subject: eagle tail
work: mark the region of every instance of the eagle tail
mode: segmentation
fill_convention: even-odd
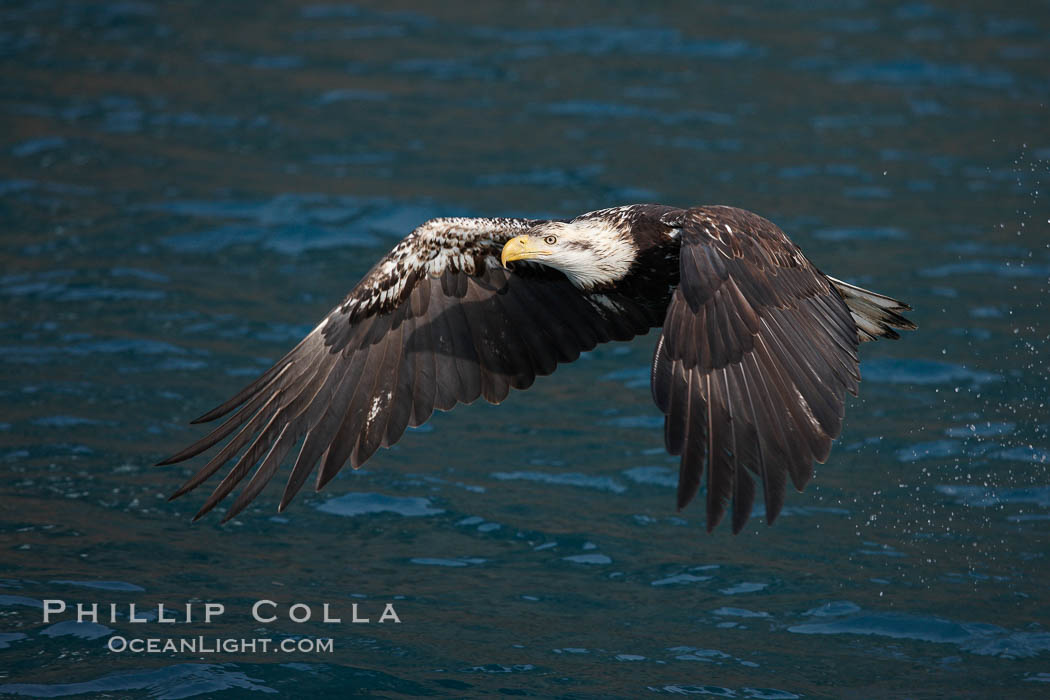
[[[898,300],[844,282],[829,276],[829,280],[849,309],[856,324],[860,343],[883,338],[896,339],[900,337],[895,329],[912,330],[917,328],[916,324],[898,313],[911,310],[910,306]]]

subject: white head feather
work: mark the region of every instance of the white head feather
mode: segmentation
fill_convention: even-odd
[[[567,222],[549,222],[536,227],[529,232],[529,236],[543,242],[548,254],[538,258],[533,261],[558,269],[578,288],[585,289],[616,282],[625,276],[636,258],[637,252],[627,233],[607,220],[592,218]],[[549,237],[554,237],[554,243],[549,242]]]

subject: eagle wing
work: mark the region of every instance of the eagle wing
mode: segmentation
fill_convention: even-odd
[[[778,227],[753,213],[729,207],[703,207],[687,210],[672,224],[680,228],[680,281],[667,310],[664,327],[656,347],[652,369],[652,389],[655,402],[665,415],[665,442],[669,453],[681,456],[677,501],[679,509],[688,504],[698,491],[706,457],[707,465],[707,530],[715,528],[732,502],[732,530],[739,533],[750,515],[755,496],[754,474],[762,481],[767,521],[772,524],[783,504],[788,476],[799,491],[812,475],[812,460],[823,462],[840,431],[846,390],[856,395],[859,378],[857,350],[859,332],[847,306],[826,277],[812,265]]]
[[[437,410],[446,410],[481,397],[494,405],[506,398],[511,388],[522,389],[602,342],[630,339],[661,323],[658,315],[614,293],[589,294],[576,289],[561,272],[531,264],[519,264],[509,271],[498,262],[504,243],[537,223],[526,219],[432,219],[404,239],[368,273],[337,307],[286,356],[228,401],[197,419],[195,423],[231,416],[199,441],[159,463],[170,464],[192,458],[234,435],[172,498],[194,489],[236,457],[236,462],[195,516],[195,520],[210,511],[255,469],[223,520],[233,518],[257,496],[295,446],[302,441],[279,507],[283,510],[319,463],[315,487],[320,490],[347,463],[359,468],[378,448],[394,445],[408,427],[421,425]]]

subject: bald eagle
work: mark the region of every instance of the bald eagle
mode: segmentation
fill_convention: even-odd
[[[255,469],[222,521],[235,517],[260,493],[295,446],[301,443],[278,509],[283,511],[317,466],[316,490],[323,488],[347,463],[358,469],[380,447],[395,445],[408,426],[421,426],[434,412],[482,398],[493,405],[603,342],[628,340],[662,325],[651,365],[652,398],[664,416],[666,449],[680,458],[677,505],[681,510],[697,495],[706,463],[706,525],[711,532],[731,505],[734,534],[748,521],[760,480],[769,525],[782,509],[788,479],[800,491],[811,477],[813,461],[824,462],[842,424],[845,391],[856,395],[859,379],[857,346],[877,338],[899,338],[894,329],[915,329],[899,312],[911,309],[901,302],[823,275],[775,224],[751,212],[726,206],[678,207],[640,204],[589,212],[570,220],[533,220],[514,218],[441,218],[427,221],[401,240],[295,348],[231,399],[192,422],[208,422],[232,414],[205,437],[163,461],[162,466],[190,459],[234,435],[172,498],[196,488],[236,457],[236,461],[193,519],[208,513]]]

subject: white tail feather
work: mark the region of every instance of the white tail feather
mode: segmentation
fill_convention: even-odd
[[[849,309],[858,329],[858,341],[863,342],[875,340],[881,337],[895,339],[900,337],[894,329],[914,330],[917,326],[898,312],[911,310],[910,306],[898,300],[828,277],[830,281]]]

